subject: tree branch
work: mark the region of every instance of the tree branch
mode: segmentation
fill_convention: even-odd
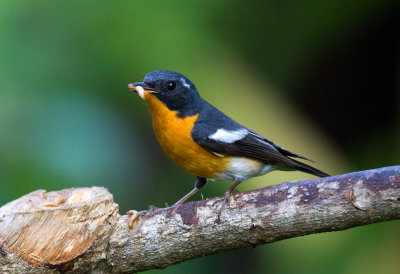
[[[330,177],[296,182],[288,182],[239,194],[230,198],[230,204],[222,211],[221,220],[217,221],[217,212],[223,201],[219,198],[187,203],[179,206],[140,212],[132,230],[128,229],[128,216],[120,216],[111,194],[104,188],[95,187],[89,188],[68,189],[56,192],[35,191],[0,208],[0,272],[45,272],[50,273],[71,271],[80,273],[92,270],[108,272],[135,272],[164,267],[197,257],[249,246],[254,246],[308,234],[348,229],[356,226],[400,218],[400,165]]]

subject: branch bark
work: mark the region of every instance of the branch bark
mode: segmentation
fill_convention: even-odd
[[[164,267],[197,257],[249,246],[254,246],[308,234],[348,229],[356,226],[389,220],[400,219],[400,166],[395,166],[311,180],[284,183],[239,194],[230,198],[230,203],[222,212],[220,221],[217,221],[217,212],[222,203],[222,197],[187,203],[179,206],[139,212],[139,216],[130,231],[127,224],[129,217],[118,215],[118,205],[114,203],[112,196],[105,188],[98,187],[71,189],[47,193],[43,190],[38,190],[20,198],[0,208],[0,272],[23,273],[53,273],[64,272],[81,273],[95,270],[105,272],[135,272]]]

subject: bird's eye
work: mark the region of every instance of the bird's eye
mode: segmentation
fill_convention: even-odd
[[[172,81],[168,81],[170,82],[167,82],[167,89],[170,90],[174,90],[176,86],[176,83]]]

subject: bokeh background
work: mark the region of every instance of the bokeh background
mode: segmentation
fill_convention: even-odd
[[[317,161],[316,166],[329,173],[335,174],[399,164],[400,156],[399,98],[400,6],[398,1],[375,0],[353,1],[344,0],[330,1],[156,1],[0,1],[0,205],[36,189],[54,190],[82,186],[106,186],[113,194],[122,214],[129,209],[144,210],[148,205],[163,206],[165,202],[172,204],[194,186],[194,177],[173,164],[163,153],[152,132],[151,119],[145,104],[137,95],[128,91],[126,84],[141,80],[147,72],[158,69],[168,69],[180,72],[193,81],[204,98],[238,121],[265,135],[284,147]],[[343,231],[296,238],[262,246],[195,259],[151,273],[349,273],[400,273],[400,222],[392,221]],[[299,172],[274,172],[268,175],[250,180],[238,187],[243,191],[285,181],[312,178]],[[203,192],[204,197],[220,196],[231,184],[226,182],[209,183]]]

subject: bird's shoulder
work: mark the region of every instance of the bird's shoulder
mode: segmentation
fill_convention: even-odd
[[[233,131],[243,129],[241,128],[245,128],[212,105],[203,100],[201,109],[198,112],[199,115],[197,119],[192,133],[193,137],[200,139],[206,139],[213,133],[219,129]]]

